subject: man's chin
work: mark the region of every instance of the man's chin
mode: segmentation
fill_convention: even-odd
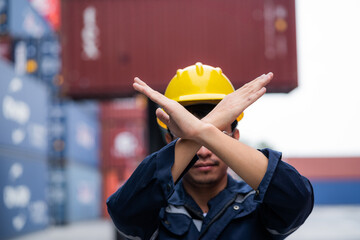
[[[214,178],[205,178],[207,179],[201,178],[203,179],[193,179],[193,182],[198,185],[201,186],[205,187],[206,186],[212,186],[218,181]]]

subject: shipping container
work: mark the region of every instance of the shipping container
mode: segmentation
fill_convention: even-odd
[[[68,192],[67,197],[67,203],[66,214],[68,222],[83,220],[95,219],[101,217],[101,177],[100,173],[98,169],[81,165],[74,164],[70,164],[66,170],[67,188]]]
[[[348,205],[360,204],[360,179],[335,179],[337,180],[331,179],[323,180],[313,180],[312,183],[314,191],[314,198],[315,204]]]
[[[0,239],[7,239],[43,229],[49,225],[47,198],[47,191],[48,173],[46,163],[43,159],[29,159],[29,156],[23,156],[7,155],[1,152],[0,157],[0,220],[1,224],[0,231]]]
[[[139,163],[148,154],[147,139],[147,111],[146,101],[141,97],[139,98],[128,98],[115,101],[103,102],[100,105],[101,136],[101,167],[109,167],[116,166],[120,167],[133,162]]]
[[[33,8],[28,0],[8,0],[7,3],[7,33],[13,37],[18,38],[41,38],[41,37],[53,35],[54,33],[51,27],[38,12]]]
[[[58,37],[44,37],[39,40],[39,77],[44,81],[48,83],[53,87],[58,87],[60,79],[57,78],[60,73],[61,67],[61,48],[60,43]]]
[[[50,186],[51,190],[50,194],[51,220],[56,224],[66,224],[83,220],[91,220],[99,218],[101,215],[101,200],[102,196],[101,185],[101,174],[97,168],[75,163],[68,162],[64,167],[52,167],[50,175]]]
[[[63,160],[65,155],[66,127],[66,117],[64,107],[64,101],[56,97],[51,97],[49,105],[50,105],[48,122],[49,128],[49,158],[50,162],[58,162]]]
[[[132,96],[134,92],[132,87],[133,77],[138,76],[154,88],[163,92],[171,78],[175,75],[176,70],[199,62],[221,68],[236,88],[262,74],[270,71],[274,72],[275,77],[268,87],[268,92],[288,92],[297,87],[297,56],[296,45],[295,0],[250,0],[212,1],[197,0],[191,1],[145,0],[61,0],[62,14],[61,39],[63,54],[63,70],[64,84],[62,90],[65,95],[75,98]]]
[[[135,165],[124,164],[126,165],[124,165],[120,167],[112,167],[106,168],[102,170],[102,205],[101,203],[102,209],[102,213],[104,217],[109,218],[109,215],[107,211],[107,207],[106,202],[109,197],[114,193],[116,192],[118,188],[122,186],[131,175],[135,169]]]
[[[58,38],[54,36],[48,36],[40,39],[32,38],[22,38],[14,39],[12,45],[12,53],[11,59],[15,65],[16,73],[22,75],[27,74],[38,78],[51,87],[52,90],[56,90],[59,86],[59,75],[61,67],[61,63],[60,54],[61,54],[60,45]]]
[[[49,153],[51,161],[55,163],[56,162],[63,161],[76,162],[88,165],[95,166],[99,166],[99,148],[100,140],[98,112],[98,106],[97,102],[91,101],[79,102],[65,101],[53,99],[54,100],[51,106],[49,117],[49,137],[51,145]]]
[[[310,180],[314,189],[314,194],[315,204],[360,204],[360,157],[305,157],[289,158],[283,159],[296,168],[299,172]]]
[[[0,59],[0,100],[2,108],[0,115],[0,149],[4,149],[15,152],[19,151],[23,151],[24,153],[41,155],[42,156],[47,154],[47,128],[48,106],[49,95],[48,90],[41,82],[29,77],[16,75],[12,65]]]
[[[36,77],[39,77],[39,66],[40,60],[39,62],[40,57],[39,52],[39,40],[34,38],[28,38],[26,39],[16,39],[13,41],[12,54],[12,59],[16,73],[16,74],[21,75],[25,75],[25,74]]]
[[[51,28],[58,32],[61,23],[60,20],[60,0],[40,0],[42,1],[36,0],[29,0],[32,5],[39,13],[43,18],[47,20],[47,22],[53,27]]]
[[[8,31],[8,0],[1,0],[0,3],[0,34],[6,34]]]
[[[285,161],[292,165],[303,175],[309,178],[314,180],[319,179],[356,179],[360,179],[360,157],[305,157],[303,158],[286,158]]]
[[[98,166],[99,162],[99,133],[98,110],[98,106],[96,102],[67,102],[64,106],[64,111],[66,119],[66,123],[65,130],[66,128],[65,147],[65,156],[64,156],[67,161],[72,161],[90,165],[94,166]]]

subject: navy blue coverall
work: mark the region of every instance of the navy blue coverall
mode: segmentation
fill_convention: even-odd
[[[312,187],[308,179],[302,176],[291,166],[281,160],[281,153],[268,149],[259,150],[269,159],[267,171],[257,190],[253,189],[243,181],[236,181],[229,176],[227,187],[208,202],[209,211],[204,218],[200,208],[191,197],[183,188],[181,180],[175,184],[170,171],[174,161],[174,141],[158,151],[145,158],[125,184],[107,200],[108,211],[120,234],[129,239],[219,239],[229,240],[234,239],[254,240],[259,239],[284,239],[302,225],[312,211],[314,199]]]

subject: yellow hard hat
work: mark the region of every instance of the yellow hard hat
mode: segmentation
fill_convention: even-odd
[[[221,69],[217,67],[217,68],[197,62],[196,64],[187,67],[183,69],[179,69],[174,77],[172,78],[167,87],[164,95],[170,99],[177,101],[184,106],[204,103],[215,104],[219,103],[226,95],[235,91],[233,86],[227,77],[223,74]],[[168,127],[158,119],[156,120],[161,127],[166,129]],[[242,112],[236,121],[240,121],[243,116]]]

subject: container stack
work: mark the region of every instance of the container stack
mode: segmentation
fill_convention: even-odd
[[[69,102],[59,101],[53,103],[50,113],[50,152],[49,156],[50,184],[50,191],[49,200],[52,222],[56,224],[67,224],[75,221],[92,219],[97,218],[101,215],[100,201],[101,197],[101,177],[99,169],[99,159],[98,148],[99,144],[98,109],[97,103],[93,102]]]
[[[139,96],[134,98],[126,98],[114,101],[104,102],[100,104],[101,140],[101,165],[103,180],[103,196],[102,203],[104,216],[108,216],[105,203],[107,198],[113,193],[128,179],[136,167],[143,159],[147,154],[148,150],[147,143],[147,103],[145,98]]]
[[[314,189],[314,199],[316,204],[347,205],[356,204],[360,204],[360,157],[297,157],[295,158],[287,158],[286,161],[293,166],[303,175],[310,179]]]
[[[1,74],[0,85],[0,102],[2,106],[0,116],[0,210],[0,220],[1,224],[0,239],[5,239],[45,228],[49,225],[47,198],[47,182],[48,178],[47,163],[47,119],[48,107],[47,103],[49,99],[48,89],[42,84],[34,78],[28,76],[16,74],[13,67],[10,63],[0,59],[0,70]]]
[[[0,207],[1,217],[0,239],[7,239],[43,229],[53,224],[62,224],[101,217],[101,173],[99,169],[99,138],[98,105],[95,101],[77,102],[62,98],[60,92],[61,85],[63,80],[60,74],[61,68],[61,48],[59,40],[59,18],[60,0],[48,1],[42,1],[52,13],[46,16],[35,8],[34,1],[28,0],[0,0],[0,103],[2,107],[0,114]]]
[[[51,27],[26,0],[1,0],[0,5],[0,101],[1,106],[0,119],[0,219],[1,223],[0,234],[0,239],[7,239],[46,228],[49,224],[48,193],[48,182],[49,176],[47,160],[48,152],[48,113],[49,107],[48,103],[50,98],[49,84],[41,80],[47,74],[48,80],[58,73],[60,60],[59,55],[59,44]],[[46,54],[56,57],[51,63],[47,61],[41,62]],[[45,39],[55,42],[55,46],[45,43]]]

